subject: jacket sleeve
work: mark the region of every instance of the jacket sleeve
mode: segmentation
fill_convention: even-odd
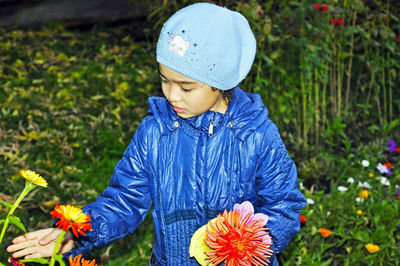
[[[152,203],[149,186],[148,169],[146,164],[147,146],[146,120],[144,120],[136,131],[134,137],[124,153],[122,158],[117,164],[115,168],[111,179],[109,185],[97,199],[96,201],[84,207],[82,211],[91,217],[92,230],[87,232],[85,236],[80,236],[77,242],[77,246],[70,252],[65,254],[64,257],[74,256],[81,254],[84,256],[89,254],[92,248],[106,245],[131,233],[133,233],[136,228],[144,219]]]
[[[269,124],[263,137],[256,175],[257,179],[256,184],[259,200],[255,211],[267,214],[269,218],[267,226],[270,230],[273,242],[273,248],[277,254],[282,252],[292,238],[300,229],[300,210],[305,207],[306,203],[305,198],[299,190],[296,167],[292,160],[289,157],[284,144],[280,137],[278,130],[275,124],[269,120]]]

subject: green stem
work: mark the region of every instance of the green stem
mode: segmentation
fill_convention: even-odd
[[[24,189],[21,193],[18,198],[13,205],[8,214],[3,225],[3,227],[0,236],[0,245],[3,239],[7,228],[9,223],[9,218],[14,212],[19,205],[20,203],[23,199],[32,189],[36,187],[36,186],[28,181],[26,181]]]
[[[56,258],[57,253],[63,239],[67,231],[61,230],[61,232],[58,238],[57,239],[55,247],[53,251],[53,252],[49,266],[54,266]]]

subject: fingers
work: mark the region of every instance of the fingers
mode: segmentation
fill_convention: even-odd
[[[16,244],[29,240],[37,239],[43,236],[48,234],[54,230],[54,228],[46,228],[48,229],[43,229],[27,233],[23,235],[17,237],[12,240],[12,244]]]
[[[53,241],[56,241],[57,239],[60,234],[61,230],[55,228],[52,230],[46,235],[39,240],[39,244],[42,245],[46,245]]]
[[[37,246],[32,246],[34,247],[30,247],[23,249],[22,249],[14,253],[13,253],[12,257],[15,258],[25,257],[26,259],[29,256],[37,256],[42,257],[42,253],[41,255],[40,250],[37,249]]]
[[[37,245],[37,240],[26,240],[28,241],[21,242],[17,244],[12,245],[6,248],[7,252],[13,252],[29,247]]]

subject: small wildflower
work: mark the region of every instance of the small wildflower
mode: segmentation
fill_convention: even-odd
[[[390,153],[395,152],[396,150],[397,145],[395,141],[393,140],[389,140],[386,144]]]
[[[48,185],[45,179],[35,172],[30,170],[21,170],[19,172],[22,177],[31,183],[35,185],[43,187],[47,187]]]
[[[346,187],[342,186],[338,186],[338,188],[337,189],[341,192],[345,192],[349,189]]]
[[[311,205],[315,203],[313,199],[309,198],[305,199],[307,200],[307,204]]]
[[[356,203],[357,201],[359,203],[364,201],[364,198],[357,197],[356,199]]]
[[[386,177],[381,177],[381,181],[380,179],[381,184],[385,186],[389,186],[390,184],[389,178],[388,180]]]
[[[332,19],[331,21],[334,25],[336,27],[345,25],[344,24],[344,20],[340,19]]]
[[[300,216],[300,223],[304,223],[308,220],[307,219],[305,216],[301,215]]]
[[[400,154],[400,148],[398,148],[397,147],[396,152]]]
[[[361,161],[361,165],[364,167],[368,167],[370,164],[371,163],[367,160],[365,159]]]
[[[358,183],[358,187],[361,187],[365,189],[371,189],[371,185],[367,182],[366,181],[364,182],[360,182]]]
[[[391,163],[384,163],[384,166],[389,169],[393,167],[394,165]]]
[[[325,11],[329,11],[329,5],[323,4],[324,5],[314,4],[314,10],[319,11],[321,13]]]
[[[400,42],[400,35],[398,36],[396,36],[396,41]]]
[[[363,190],[359,193],[359,197],[364,199],[368,199],[368,197],[370,193],[368,190]]]
[[[373,243],[369,243],[365,245],[365,247],[369,253],[375,253],[380,250],[379,246],[377,245],[371,244]]]
[[[374,173],[371,172],[367,175],[371,178],[375,177],[374,176]]]
[[[378,163],[377,167],[376,167],[378,171],[382,174],[387,174],[388,172],[388,168],[382,164],[380,163]]]
[[[363,211],[359,209],[355,212],[359,215],[362,215]]]
[[[324,228],[319,228],[319,231],[322,236],[326,238],[327,237],[331,236],[332,232],[328,229]]]
[[[400,230],[400,224],[397,224],[397,230]]]
[[[400,199],[400,188],[398,188],[397,194],[397,198]]]
[[[349,177],[347,180],[348,183],[354,183],[354,181],[355,181],[353,177]]]

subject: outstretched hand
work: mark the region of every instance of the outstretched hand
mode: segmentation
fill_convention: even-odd
[[[55,228],[47,228],[27,233],[23,235],[19,236],[12,240],[13,244],[7,247],[7,251],[11,253],[13,258],[17,258],[24,257],[25,259],[47,257],[51,257],[58,237],[62,230]],[[63,254],[72,250],[75,246],[72,233],[71,232],[67,232],[60,247],[58,252]]]

